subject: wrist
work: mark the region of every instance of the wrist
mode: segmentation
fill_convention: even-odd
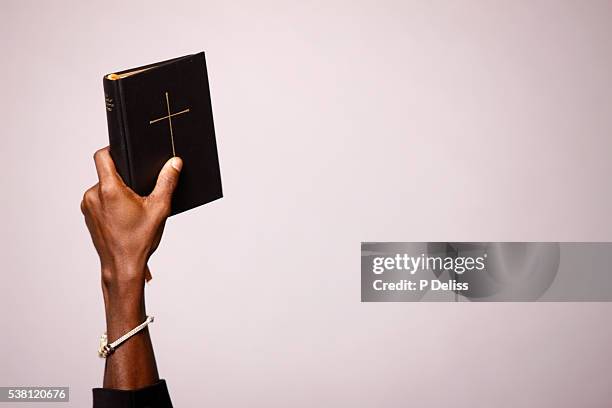
[[[102,281],[104,285],[109,286],[121,283],[126,284],[133,283],[143,278],[148,258],[144,256],[108,256],[100,257],[101,273]]]
[[[146,314],[144,296],[144,266],[135,266],[126,266],[119,268],[115,267],[108,269],[102,268],[102,290],[104,299],[108,338],[111,340],[117,335],[121,335],[124,331],[128,330],[144,321]]]
[[[108,292],[104,292],[105,304],[105,310],[107,334],[110,343],[125,333],[143,322],[146,317],[146,310],[144,296],[141,292],[135,291],[127,291],[118,296],[116,291],[109,295]]]
[[[144,279],[146,267],[146,260],[141,261],[117,262],[110,263],[102,262],[101,268],[102,288],[106,293],[120,295],[125,293],[138,291],[144,287]]]

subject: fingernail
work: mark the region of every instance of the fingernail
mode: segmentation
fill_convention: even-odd
[[[171,160],[171,165],[175,170],[180,171],[181,171],[183,164],[182,159],[181,159],[178,157],[173,157]]]

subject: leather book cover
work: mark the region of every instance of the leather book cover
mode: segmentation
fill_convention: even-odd
[[[172,210],[173,215],[207,203],[222,197],[222,189],[205,56],[203,52],[106,75],[103,80],[109,132],[110,153],[123,180],[133,191],[142,196],[150,194],[154,187],[160,170],[166,161],[175,155],[183,159],[183,168],[173,197]]]

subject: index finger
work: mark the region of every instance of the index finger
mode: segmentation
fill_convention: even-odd
[[[96,169],[100,183],[117,183],[121,180],[117,172],[113,161],[110,155],[108,146],[104,148],[99,150],[94,154],[94,158]]]

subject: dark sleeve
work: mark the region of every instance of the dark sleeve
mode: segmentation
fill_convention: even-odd
[[[158,383],[136,390],[120,390],[104,388],[93,388],[93,408],[173,408],[165,380],[161,379]]]

